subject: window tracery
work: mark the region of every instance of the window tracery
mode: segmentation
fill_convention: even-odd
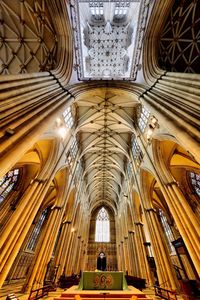
[[[190,178],[190,181],[197,195],[200,197],[200,174],[198,174],[194,172],[190,172],[189,174]]]
[[[74,138],[74,139],[70,148],[71,148],[71,152],[70,150],[72,158],[75,159],[76,155],[78,151],[78,143],[76,138]]]
[[[67,125],[68,128],[72,128],[74,123],[72,114],[71,107],[68,107],[63,113],[64,120],[66,125]]]
[[[42,227],[48,215],[48,208],[46,208],[41,214],[31,234],[29,240],[27,244],[27,250],[34,251],[36,247],[37,242],[42,229]]]
[[[96,224],[95,241],[98,242],[109,242],[110,240],[110,223],[109,216],[107,211],[103,206],[99,211],[96,218]]]
[[[170,251],[170,253],[174,252],[175,250],[172,244],[172,243],[175,239],[171,228],[168,222],[167,218],[164,213],[162,209],[158,209],[158,212],[159,216],[164,232],[167,239],[167,243]]]
[[[143,105],[142,110],[139,117],[138,124],[139,127],[142,133],[144,132],[147,126],[150,115],[150,111],[146,108]]]
[[[9,171],[4,177],[0,179],[0,204],[2,203],[12,190],[16,184],[19,178],[19,173],[20,173],[19,169],[16,169]]]
[[[129,161],[127,164],[127,173],[129,178],[133,177],[132,176],[133,171],[131,162]]]
[[[132,151],[134,159],[136,160],[136,163],[138,166],[141,162],[143,158],[143,154],[141,149],[137,141],[137,138],[134,136],[132,139]]]

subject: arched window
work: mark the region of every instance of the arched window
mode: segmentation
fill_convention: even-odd
[[[29,240],[27,244],[27,250],[29,250],[34,251],[40,234],[42,229],[42,227],[47,217],[49,209],[47,207],[41,214],[31,234]]]
[[[68,128],[72,128],[72,127],[74,123],[72,115],[71,107],[68,107],[63,113],[64,121],[65,119],[65,124],[66,124]]]
[[[167,218],[162,210],[163,209],[158,209],[158,212],[160,219],[165,235],[167,239],[167,243],[170,251],[170,253],[174,252],[175,250],[172,244],[172,243],[175,239],[171,228],[168,222]]]
[[[0,202],[1,204],[4,200],[12,190],[16,184],[19,178],[19,169],[15,169],[10,171],[1,179],[0,180]]]
[[[109,216],[107,211],[103,206],[99,211],[96,218],[96,224],[95,241],[98,242],[109,242],[110,240],[110,225]]]
[[[143,158],[143,153],[138,143],[137,139],[133,134],[132,139],[132,150],[133,156],[136,162],[136,165],[139,166]]]
[[[147,108],[143,107],[142,106],[142,110],[139,117],[138,124],[140,129],[142,133],[146,130],[145,129],[147,126],[150,115],[150,111]]]
[[[200,197],[200,174],[195,173],[193,172],[188,173],[190,174],[190,181],[197,195]]]

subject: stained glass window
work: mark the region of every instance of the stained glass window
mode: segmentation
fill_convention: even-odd
[[[163,209],[158,209],[158,212],[160,219],[165,235],[167,239],[167,243],[170,251],[170,253],[174,252],[175,250],[172,244],[172,243],[174,240],[175,239],[171,228],[168,222],[167,218],[162,210]]]
[[[19,178],[19,169],[16,169],[9,171],[4,177],[0,179],[0,202],[1,204],[4,200],[12,190],[13,188],[16,184]]]
[[[195,173],[193,172],[188,173],[190,174],[190,180],[193,187],[197,195],[200,197],[200,174]]]
[[[64,111],[63,115],[65,122],[68,128],[72,128],[72,127],[74,123],[71,110],[71,107],[69,107]]]
[[[142,109],[138,122],[139,127],[142,133],[143,132],[144,132],[148,122],[150,116],[150,112],[147,108],[143,107],[142,108]]]
[[[74,160],[78,151],[78,144],[76,138],[74,138],[74,139],[70,148],[71,148],[71,155],[73,158]]]
[[[40,234],[41,233],[42,227],[48,214],[48,208],[46,208],[41,214],[32,232],[26,247],[29,250],[34,251]]]
[[[96,224],[95,241],[98,242],[109,242],[110,240],[110,225],[109,216],[107,211],[103,206],[99,211],[96,218]]]
[[[133,136],[132,139],[132,150],[133,156],[137,163],[138,166],[141,162],[143,158],[143,154],[141,149],[139,145],[135,136]]]

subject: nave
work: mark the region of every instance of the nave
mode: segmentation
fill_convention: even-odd
[[[197,300],[200,295],[200,152],[199,141],[200,109],[199,42],[200,0],[170,0],[91,1],[83,0],[74,1],[56,0],[1,0],[0,5],[0,253],[0,284],[4,298],[9,288],[21,295],[28,295],[31,291],[50,283],[59,289],[64,281],[85,271],[121,271],[144,282],[146,288],[151,290],[154,285],[175,291],[180,295]]]

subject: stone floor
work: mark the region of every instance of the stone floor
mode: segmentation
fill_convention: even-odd
[[[0,291],[0,300],[5,300],[8,294],[13,293],[14,293],[16,297],[20,300],[27,300],[29,295],[30,294],[22,294],[21,291],[22,285],[23,283],[21,282],[17,282],[19,283],[12,283],[8,285],[3,286]],[[64,290],[64,289],[57,288],[57,290],[53,292],[49,292],[49,293],[50,294],[42,299],[49,300],[54,300],[54,298],[59,297]],[[159,297],[155,296],[154,289],[152,288],[148,288],[143,290],[144,293],[154,300],[162,299]],[[184,298],[180,296],[177,296],[177,300],[184,300]]]

